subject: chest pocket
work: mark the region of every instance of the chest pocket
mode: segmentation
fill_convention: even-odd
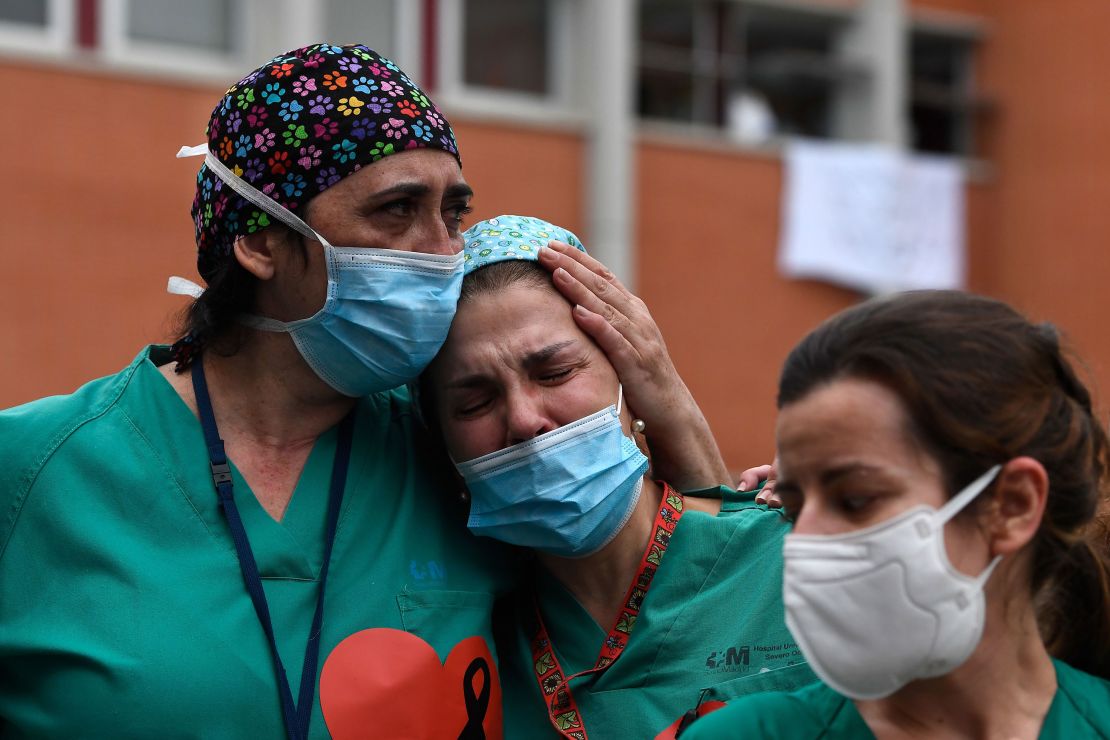
[[[493,652],[492,623],[493,594],[482,592],[437,590],[406,591],[397,595],[397,602],[404,630],[420,637],[435,649],[441,660],[445,660],[453,647],[467,637],[480,636]]]
[[[819,680],[807,663],[798,664],[744,676],[707,687],[705,694],[705,700],[729,701],[738,697],[769,691],[794,691]]]

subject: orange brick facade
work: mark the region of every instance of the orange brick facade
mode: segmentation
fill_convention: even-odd
[[[71,390],[85,380],[121,368],[146,342],[167,340],[185,299],[165,294],[165,278],[174,273],[195,278],[189,209],[197,160],[175,160],[178,146],[201,142],[206,118],[222,90],[8,58],[0,61],[0,89],[4,89],[5,174],[0,180],[0,255],[0,334],[7,350],[0,354],[0,407]],[[1110,310],[1110,251],[1103,246],[1110,229],[1110,101],[1101,91],[1110,88],[1102,31],[1110,26],[1110,5],[1092,0],[1040,2],[930,0],[913,5],[982,17],[987,29],[977,64],[979,87],[997,104],[980,131],[991,173],[968,184],[968,244],[971,288],[1012,302],[1035,317],[1059,324],[1086,360],[1096,390],[1110,386],[1110,348],[1100,329]],[[636,281],[667,337],[673,357],[708,414],[730,465],[738,469],[770,458],[773,451],[774,393],[778,367],[789,348],[810,326],[859,298],[853,293],[818,283],[786,281],[775,273],[782,168],[780,159],[724,147],[644,138],[636,144]],[[468,179],[476,190],[475,220],[505,212],[537,214],[583,233],[584,138],[564,129],[471,121],[453,115]]]

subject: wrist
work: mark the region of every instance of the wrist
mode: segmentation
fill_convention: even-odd
[[[677,437],[672,437],[664,441],[647,439],[652,456],[653,475],[658,479],[664,480],[680,491],[693,490],[732,484],[731,478],[715,441],[706,429],[705,435],[691,430]]]

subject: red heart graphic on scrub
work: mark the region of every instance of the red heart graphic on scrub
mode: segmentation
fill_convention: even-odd
[[[456,644],[442,665],[434,649],[417,635],[394,629],[376,628],[358,632],[342,640],[325,660],[320,679],[320,699],[322,712],[329,731],[336,740],[352,740],[356,738],[397,738],[459,740],[500,740],[502,736],[501,692],[495,663],[485,640],[479,636],[469,637]]]

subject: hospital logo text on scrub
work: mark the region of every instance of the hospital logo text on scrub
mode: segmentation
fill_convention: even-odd
[[[706,669],[718,672],[729,672],[746,673],[757,667],[761,670],[766,670],[783,665],[791,665],[805,661],[796,643],[781,643],[732,646],[710,653],[705,662]]]
[[[740,647],[730,646],[727,649],[710,653],[705,662],[706,668],[746,671],[750,663],[750,646],[745,645]]]

